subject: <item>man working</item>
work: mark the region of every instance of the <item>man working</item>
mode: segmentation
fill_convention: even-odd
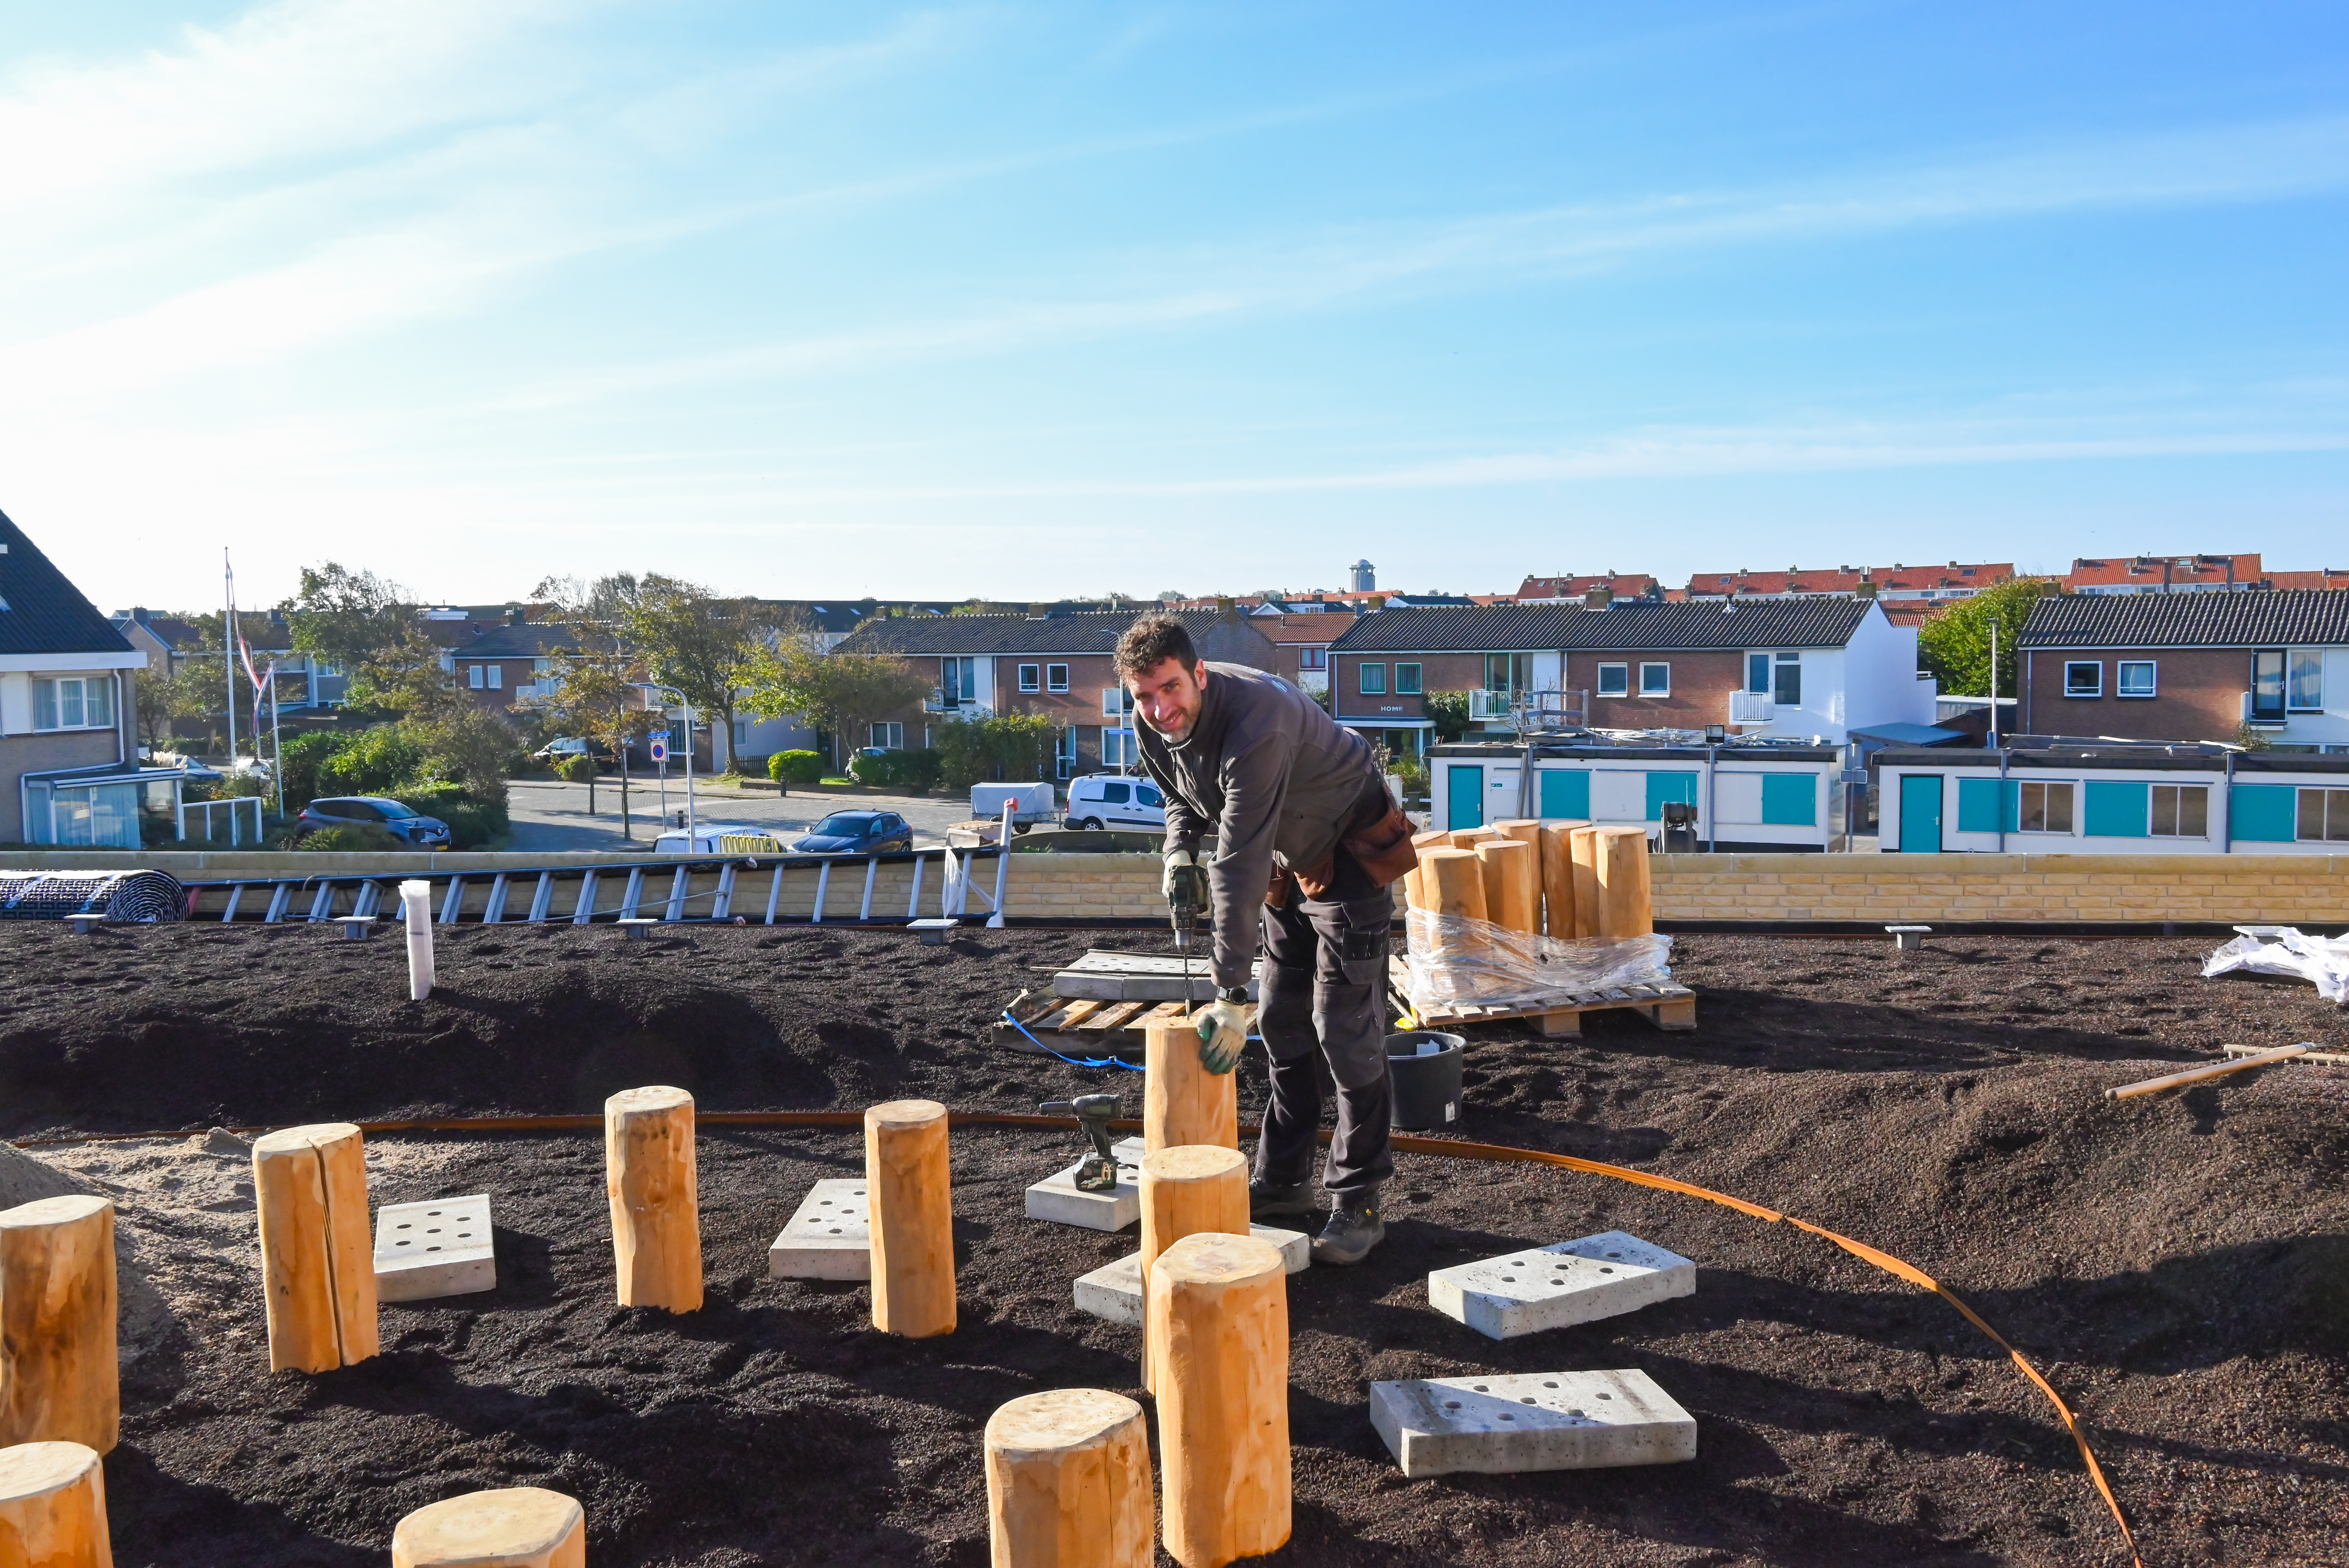
[[[1243,1003],[1261,927],[1264,958],[1257,1019],[1270,1062],[1270,1092],[1249,1190],[1253,1219],[1311,1213],[1310,1175],[1321,1101],[1317,1050],[1337,1086],[1337,1122],[1322,1184],[1333,1201],[1327,1224],[1312,1244],[1317,1263],[1358,1264],[1383,1237],[1379,1188],[1391,1174],[1391,1099],[1383,1041],[1391,901],[1386,886],[1415,863],[1408,823],[1390,797],[1369,744],[1334,723],[1310,697],[1274,676],[1239,665],[1201,662],[1180,620],[1151,615],[1136,622],[1119,641],[1115,666],[1134,697],[1143,764],[1166,798],[1166,892],[1204,875],[1213,920],[1215,1000],[1200,1016],[1202,1061],[1214,1072],[1232,1071],[1245,1037]],[[1200,841],[1213,831],[1219,844],[1211,862],[1197,861]]]

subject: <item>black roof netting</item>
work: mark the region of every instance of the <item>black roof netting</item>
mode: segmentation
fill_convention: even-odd
[[[110,921],[130,923],[174,922],[184,918],[188,902],[185,888],[176,878],[159,871],[23,872],[0,871],[0,919],[62,919],[69,914],[103,913]]]

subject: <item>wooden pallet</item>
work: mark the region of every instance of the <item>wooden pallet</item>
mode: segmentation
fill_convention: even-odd
[[[1641,985],[1583,993],[1568,993],[1560,999],[1544,998],[1531,1005],[1491,1004],[1442,1004],[1416,1016],[1424,1028],[1447,1029],[1462,1025],[1518,1019],[1534,1019],[1540,1033],[1549,1037],[1579,1037],[1585,1013],[1618,1009],[1636,1012],[1660,1029],[1677,1033],[1697,1028],[1695,995],[1688,987],[1669,982],[1658,985]],[[1402,959],[1390,957],[1392,1001],[1398,1016],[1412,1013],[1408,992],[1408,969]]]
[[[1000,1044],[1032,1037],[1049,1049],[1072,1056],[1097,1056],[1106,1053],[1140,1058],[1143,1049],[1143,1031],[1148,1024],[1177,1021],[1197,1010],[1178,1001],[1114,1001],[1035,995],[1023,991],[1004,1011],[1014,1023],[998,1021],[994,1029]],[[1245,1009],[1248,1028],[1255,1027],[1256,1008],[1252,1004]]]

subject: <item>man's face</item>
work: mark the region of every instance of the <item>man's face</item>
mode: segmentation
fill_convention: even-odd
[[[1130,676],[1127,683],[1133,695],[1138,714],[1150,727],[1172,742],[1186,741],[1201,714],[1206,673],[1203,665],[1185,666],[1176,658],[1167,657],[1144,676]]]

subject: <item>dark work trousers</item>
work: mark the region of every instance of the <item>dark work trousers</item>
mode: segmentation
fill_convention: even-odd
[[[1336,1085],[1336,1123],[1322,1185],[1335,1198],[1366,1195],[1391,1176],[1392,1099],[1384,1050],[1384,1007],[1392,901],[1386,889],[1369,890],[1369,880],[1341,850],[1329,901],[1306,900],[1293,891],[1286,908],[1265,907],[1258,1025],[1269,1058],[1270,1090],[1255,1163],[1256,1176],[1268,1183],[1290,1185],[1309,1181],[1321,1108],[1323,1066]]]

